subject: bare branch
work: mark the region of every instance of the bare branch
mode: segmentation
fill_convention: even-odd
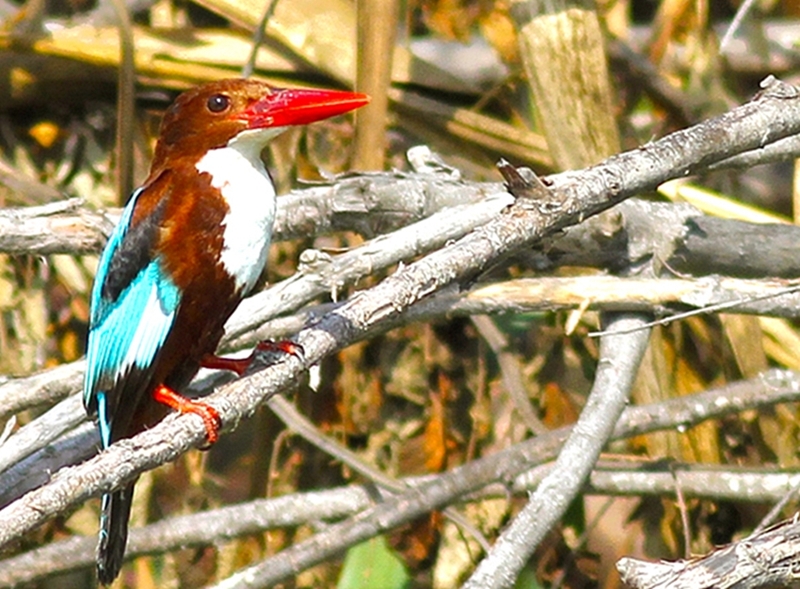
[[[10,379],[0,385],[0,420],[6,419],[11,415],[27,408],[39,405],[49,405],[57,402],[81,388],[85,369],[85,360],[75,362],[40,372],[31,376],[17,379]]]
[[[149,526],[131,529],[125,559],[148,554],[154,554],[181,548],[206,545],[275,528],[295,526],[349,516],[369,506],[374,499],[374,491],[363,486],[353,486],[343,488],[287,495],[271,499],[263,499],[204,512],[170,518]],[[0,586],[10,586],[89,566],[95,561],[96,538],[78,536],[40,548],[0,562]]]
[[[410,306],[452,284],[464,285],[500,259],[640,192],[654,188],[661,182],[701,170],[714,162],[800,132],[800,96],[795,88],[771,80],[755,100],[726,114],[633,151],[624,153],[586,170],[548,177],[550,201],[518,203],[506,214],[497,214],[485,225],[396,272],[371,289],[357,293],[349,301],[312,323],[295,338],[304,347],[308,360],[314,363],[386,324],[399,320]],[[142,471],[174,459],[189,448],[204,443],[204,428],[195,415],[170,416],[152,429],[118,443],[86,463],[58,471],[49,483],[0,510],[0,545],[4,545],[69,506],[126,483]],[[507,480],[547,455],[539,445],[537,457],[521,452],[486,457],[447,473],[436,483],[406,492],[282,553],[256,568],[253,579],[282,578],[351,544],[426,511],[439,508],[491,481]],[[228,432],[271,396],[294,385],[304,369],[294,357],[221,388],[207,399],[219,411]],[[242,316],[231,326],[231,336],[241,334],[260,324],[265,316],[245,317],[253,308],[243,304]],[[564,438],[546,435],[534,440],[538,444],[551,443],[550,455]],[[243,579],[247,571],[231,579],[231,587]],[[411,246],[405,255],[415,256],[421,251]],[[388,256],[378,252],[377,259],[386,260]],[[430,232],[442,231],[439,226],[431,226]],[[441,247],[430,240],[427,247]],[[329,289],[331,284],[323,282],[322,288]]]
[[[610,318],[606,336],[602,337],[596,376],[585,406],[551,473],[542,481],[526,506],[502,533],[485,559],[483,559],[464,586],[469,588],[513,587],[521,569],[550,529],[562,516],[583,486],[625,407],[649,339],[649,330],[641,330],[628,336],[618,335],[615,331],[626,331],[646,323],[646,317],[616,315]]]
[[[395,320],[383,323],[363,334],[362,338],[371,337],[403,324],[440,320],[445,317],[487,314],[551,311],[581,308],[608,311],[637,311],[667,315],[684,307],[717,309],[724,304],[727,312],[785,317],[796,317],[800,308],[800,293],[796,289],[789,291],[785,281],[744,280],[713,277],[694,279],[644,279],[607,276],[581,276],[564,278],[550,277],[522,279],[477,286],[467,293],[443,293],[419,302]],[[14,497],[7,490],[20,488],[18,478],[2,471],[22,458],[40,450],[58,438],[66,428],[85,420],[79,399],[75,398],[58,405],[9,437],[0,447],[0,502],[1,506]],[[229,350],[245,349],[264,339],[289,337],[320,316],[337,308],[341,304],[327,304],[311,308],[294,315],[268,321],[255,330],[227,344]],[[59,391],[65,394],[78,394],[82,377],[82,363],[60,367],[31,377],[18,379],[0,387],[0,397],[10,396],[20,390],[38,391],[38,384],[50,371],[54,373],[53,383],[66,371],[77,370]],[[48,463],[51,470],[74,462],[66,459],[75,455],[61,450],[64,461],[54,464],[51,458],[39,457]],[[213,384],[197,382],[191,386],[202,394],[208,392]],[[79,455],[85,459],[96,444],[96,440],[87,438],[84,452]],[[42,484],[41,476],[29,479],[31,483]]]
[[[523,422],[534,435],[546,433],[547,429],[536,414],[531,403],[529,392],[523,377],[521,361],[513,351],[509,350],[508,339],[489,317],[482,315],[476,315],[471,318],[473,324],[495,355],[500,368],[505,386],[513,403]]]
[[[779,500],[800,484],[800,473],[779,471],[777,465],[770,471],[760,468],[743,468],[730,465],[706,465],[657,462],[636,464],[604,461],[600,459],[590,477],[586,492],[591,494],[640,496],[645,495],[675,495],[677,482],[686,496],[733,501],[745,501],[757,503],[771,503]]]
[[[197,513],[172,517],[140,528],[131,529],[126,555],[127,560],[150,554],[157,554],[189,547],[214,545],[240,536],[262,533],[271,529],[309,524],[317,526],[322,522],[349,517],[373,505],[376,499],[375,493],[385,494],[369,485],[352,485],[333,489],[286,495],[270,499],[260,499]],[[695,464],[671,465],[669,471],[662,465],[652,464],[611,463],[601,460],[589,480],[588,492],[596,494],[621,495],[669,495],[674,493],[675,482],[673,470],[679,474],[683,488],[689,496],[761,502],[774,502],[798,483],[799,474],[777,472],[773,470],[708,467]],[[73,537],[0,561],[0,587],[13,586],[93,565],[96,539],[92,537]],[[553,467],[550,463],[533,469],[515,481],[514,490],[517,494],[531,492]],[[491,485],[469,497],[473,501],[496,497],[507,497],[508,489],[502,485]],[[402,486],[413,487],[430,482],[438,477],[411,477],[398,481]]]
[[[15,254],[27,254],[40,255],[56,253],[96,253],[101,249],[115,223],[105,215],[92,212],[81,206],[80,199],[71,199],[66,201],[60,201],[41,206],[21,208],[7,208],[0,211],[0,252]]]
[[[732,588],[753,589],[763,587],[786,587],[796,585],[800,563],[800,522],[796,518],[778,524],[756,536],[752,536],[719,549],[703,557],[685,561],[652,563],[630,558],[623,558],[616,564],[623,582],[636,589],[656,589],[660,588],[679,589],[723,589]]]
[[[388,232],[447,208],[479,202],[503,190],[502,185],[495,183],[464,182],[449,175],[426,172],[417,174],[374,173],[338,178],[335,183],[295,190],[279,198],[273,236],[275,241],[328,233],[340,230],[353,230],[369,237]],[[56,253],[85,254],[99,253],[120,215],[121,210],[94,211],[77,198],[36,207],[0,209],[0,253],[41,255]]]
[[[756,379],[738,382],[703,393],[673,399],[654,405],[627,408],[623,413],[614,433],[614,439],[665,429],[688,426],[701,421],[749,409],[800,400],[800,372],[773,370]],[[399,504],[404,505],[410,493],[420,505],[401,516],[401,523],[412,519],[420,514],[468,495],[471,491],[493,483],[503,483],[489,493],[507,494],[507,484],[514,479],[513,488],[517,492],[536,487],[546,473],[531,467],[552,460],[572,428],[563,428],[518,445],[476,462],[468,463],[456,471],[433,477],[406,481],[429,486],[421,497],[413,490],[397,497]],[[198,442],[204,442],[201,424],[186,423],[190,418],[177,419],[174,415],[146,433],[156,432],[147,436],[143,434],[125,442],[126,449],[115,446],[86,463],[60,472],[45,486],[21,499],[14,511],[26,513],[25,504],[34,501],[52,511],[43,517],[63,511],[82,500],[76,497],[76,485],[70,483],[70,479],[77,481],[79,486],[92,476],[93,489],[109,485],[117,476],[117,470],[124,469],[139,472],[150,457],[145,455],[159,452],[153,447],[165,435],[197,429]],[[0,579],[15,578],[20,574],[15,559],[0,562]],[[164,540],[163,548],[177,548],[183,543],[192,544],[192,537]],[[352,537],[331,540],[340,551],[351,545]],[[8,517],[10,507],[0,512],[0,523],[16,520]],[[84,558],[87,564],[93,557],[90,553],[82,557],[75,554],[75,559]],[[315,556],[315,563],[326,559],[326,553]],[[135,546],[127,553],[131,558],[137,553]],[[156,525],[170,529],[167,521]],[[358,503],[354,511],[367,506]],[[353,496],[349,494],[345,501],[354,501]],[[309,507],[310,520],[315,512]],[[784,492],[784,487],[778,487],[777,492]],[[131,543],[137,533],[133,529]],[[210,531],[204,538],[213,538]],[[218,394],[226,394],[227,387]]]
[[[456,468],[410,490],[387,499],[347,520],[333,525],[312,537],[231,576],[218,586],[228,588],[267,587],[338,554],[346,548],[464,497],[492,482],[510,482],[518,475],[554,457],[573,428],[562,428],[545,435],[533,438],[492,455],[481,458]],[[671,399],[661,404],[625,409],[611,439],[637,435],[658,429],[665,423],[686,425],[718,415],[735,407],[740,407],[759,397],[768,403],[780,395],[783,386],[794,390],[792,396],[800,394],[800,374],[783,371],[772,371],[760,378],[727,387],[724,397],[718,396],[717,391]]]
[[[79,463],[90,458],[97,453],[99,446],[99,436],[96,425],[87,421],[73,430],[31,452],[31,448],[25,448],[27,457],[20,461],[4,472],[0,473],[0,507],[4,507],[32,489],[48,483],[54,473],[63,467]]]
[[[0,474],[4,471],[27,456],[56,439],[66,432],[71,430],[87,419],[79,395],[74,395],[61,402],[41,417],[22,427],[0,446]]]

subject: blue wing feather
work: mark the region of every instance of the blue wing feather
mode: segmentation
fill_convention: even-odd
[[[144,189],[140,188],[134,191],[124,209],[119,222],[112,232],[99,261],[91,296],[91,313],[90,320],[92,325],[100,322],[105,307],[102,294],[104,285],[108,276],[108,272],[111,265],[111,261],[126,236],[137,200]]]
[[[180,301],[180,292],[164,268],[160,258],[144,256],[146,263],[137,271],[130,272],[131,280],[111,297],[108,293],[109,269],[124,247],[137,197],[141,191],[136,191],[123,212],[120,223],[112,234],[100,261],[92,293],[92,306],[87,351],[87,367],[84,386],[84,404],[91,413],[97,412],[103,446],[107,447],[112,442],[112,428],[115,414],[124,400],[120,398],[131,392],[130,383],[124,383],[125,379],[140,378],[140,386],[146,386],[149,379],[148,375],[172,327]],[[134,405],[138,399],[129,399]]]

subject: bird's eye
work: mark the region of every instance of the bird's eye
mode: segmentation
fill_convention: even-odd
[[[207,107],[210,111],[214,113],[218,113],[222,112],[227,109],[230,105],[230,98],[223,94],[215,94],[210,97],[207,102]]]

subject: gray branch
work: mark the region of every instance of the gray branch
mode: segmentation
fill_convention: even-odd
[[[800,132],[800,98],[796,89],[771,80],[755,100],[724,115],[610,159],[586,170],[548,177],[548,200],[541,201],[521,200],[506,213],[497,215],[485,225],[404,267],[374,287],[354,295],[349,301],[318,319],[300,333],[296,339],[304,348],[309,362],[316,362],[386,323],[399,320],[412,305],[450,285],[465,285],[501,259],[638,193],[655,188],[661,182],[701,170],[718,161]],[[190,448],[204,443],[204,428],[196,415],[170,416],[150,430],[120,442],[82,465],[61,469],[49,482],[0,510],[0,547],[70,506],[121,485],[145,470],[172,460]],[[282,578],[340,551],[349,542],[368,537],[409,517],[443,506],[457,497],[478,489],[488,481],[507,480],[541,459],[523,454],[486,457],[442,475],[442,483],[408,491],[331,529],[274,557],[252,577],[262,583],[266,571],[270,578]],[[223,418],[224,430],[228,432],[274,394],[292,387],[305,367],[294,357],[223,387],[207,398]],[[261,317],[252,321],[241,320],[230,333],[240,334],[261,323]],[[231,579],[232,586],[246,578],[244,573]],[[551,453],[563,439],[552,439]],[[544,443],[549,436],[541,436],[536,443]]]
[[[742,381],[703,393],[673,399],[654,405],[628,408],[622,415],[614,433],[614,439],[665,429],[688,426],[706,420],[741,411],[800,400],[800,372],[773,370],[755,379]],[[524,472],[553,458],[572,428],[563,428],[533,439],[476,462],[469,463],[456,472],[445,473],[435,487],[439,494],[424,493],[421,497],[413,490],[398,498],[402,506],[409,493],[422,502],[417,511],[405,512],[403,523],[440,505],[437,501],[449,504],[471,491],[493,483],[502,483],[496,492],[502,494],[506,492],[506,483],[514,479],[513,488],[517,492],[537,486],[543,475],[539,470]],[[126,458],[132,462],[124,467],[139,472],[148,461],[158,460],[163,449],[161,439],[167,434],[174,435],[195,428],[198,440],[203,441],[202,425],[192,428],[188,418],[178,419],[171,417],[148,432],[135,438],[139,452],[116,446],[79,466],[65,469],[46,485],[17,502],[32,503],[50,511],[41,515],[43,519],[67,509],[83,500],[79,494],[82,485],[91,485],[86,495],[99,494],[97,487],[107,485]],[[21,573],[16,559],[0,561],[0,579],[16,579]],[[84,431],[68,437],[64,446],[89,433],[95,440],[96,433]],[[342,550],[351,545],[350,538],[339,538],[334,544]],[[35,526],[37,522],[32,522],[28,528],[12,533],[6,542]],[[7,521],[7,509],[0,511],[0,523]],[[171,544],[165,540],[164,548],[177,547],[181,543]],[[325,553],[317,556],[317,563],[325,559]],[[66,448],[60,447],[49,454],[55,454]],[[136,555],[136,548],[131,548],[130,557]],[[425,478],[420,483],[430,483],[431,479]],[[92,558],[90,554],[84,557],[88,563]],[[43,464],[39,461],[34,463],[41,469]],[[48,556],[47,548],[42,548],[43,554]],[[132,543],[137,531],[132,531]]]
[[[417,303],[396,321],[386,322],[364,334],[365,339],[403,324],[433,321],[452,316],[563,310],[581,308],[611,311],[634,311],[666,314],[670,309],[695,308],[764,315],[795,317],[800,307],[800,292],[796,289],[787,293],[787,285],[781,281],[741,280],[712,277],[697,279],[648,279],[601,276],[522,279],[479,286],[466,293],[443,293]],[[49,472],[89,457],[97,446],[97,437],[89,432],[80,438],[81,443],[44,451],[68,428],[85,421],[86,417],[80,405],[79,394],[83,362],[74,367],[71,388],[62,388],[63,393],[73,395],[16,432],[0,445],[0,506],[5,505],[26,491],[45,482]],[[245,349],[264,339],[289,337],[318,317],[342,304],[325,304],[291,316],[268,321],[258,329],[228,344],[231,349]],[[200,394],[205,394],[226,375],[217,373],[196,381],[191,387]],[[11,392],[37,387],[46,373],[13,381]],[[64,373],[68,366],[52,369],[56,376]],[[591,303],[585,308],[587,293],[591,293]],[[518,403],[527,402],[521,393]],[[508,388],[520,385],[509,381]],[[0,396],[7,390],[0,385]]]
[[[698,279],[664,279],[622,278],[610,276],[583,276],[579,277],[521,279],[477,286],[466,293],[443,293],[417,303],[395,321],[386,322],[361,335],[366,339],[403,324],[434,321],[454,316],[565,310],[580,308],[614,311],[654,312],[669,318],[669,312],[690,308],[795,318],[800,308],[800,292],[781,281],[745,280],[710,277]],[[63,432],[86,419],[79,397],[83,366],[82,362],[50,370],[58,377],[66,372],[73,375],[61,392],[73,395],[13,434],[0,447],[0,507],[6,504],[28,490],[45,482],[48,472],[89,457],[97,444],[96,436],[86,434],[80,447],[74,444],[56,451],[40,452],[55,441]],[[235,350],[249,348],[262,339],[290,337],[317,318],[342,305],[326,303],[294,315],[268,321],[256,330],[229,343],[228,348]],[[46,373],[14,380],[8,396],[19,390],[36,390]],[[226,375],[217,373],[193,383],[192,388],[200,394],[205,394]],[[528,402],[521,390],[517,404]],[[509,388],[521,385],[515,381],[506,383]],[[0,397],[8,390],[0,385]],[[587,295],[592,302],[586,306]]]
[[[572,431],[572,427],[559,429],[458,467],[408,491],[385,499],[380,503],[301,542],[257,564],[236,573],[218,585],[217,589],[240,589],[271,586],[331,557],[358,543],[462,498],[471,498],[471,494],[493,482],[508,483],[526,471],[553,458]],[[800,379],[797,374],[786,371],[771,371],[760,378],[726,387],[726,394],[720,398],[716,391],[672,399],[659,404],[625,409],[610,439],[617,439],[654,431],[666,423],[688,425],[742,408],[758,397],[769,404],[793,388],[792,397],[800,392]],[[535,484],[541,479],[534,473],[530,478]]]
[[[331,489],[286,495],[270,499],[260,499],[202,512],[171,517],[150,525],[131,529],[125,560],[191,547],[212,545],[243,536],[262,533],[272,529],[310,524],[323,529],[324,523],[349,517],[374,505],[376,491],[384,498],[386,493],[367,485],[352,485]],[[774,502],[800,483],[800,474],[779,472],[768,469],[747,469],[696,465],[673,465],[656,470],[653,465],[609,464],[601,461],[591,474],[586,492],[601,495],[673,495],[677,477],[686,496],[757,502]],[[78,536],[64,540],[0,561],[0,587],[14,586],[90,566],[94,563],[95,537]],[[546,466],[535,468],[516,479],[512,489],[518,494],[533,491],[550,469]],[[470,496],[471,501],[509,496],[505,485],[493,484]],[[431,482],[436,476],[412,477],[398,481],[403,486],[414,487]]]
[[[583,486],[625,407],[649,339],[649,330],[640,328],[647,320],[639,316],[616,315],[609,318],[608,334],[602,338],[596,376],[586,404],[553,469],[538,487],[525,507],[502,533],[488,554],[465,584],[465,588],[493,588],[510,587],[515,584],[519,573],[549,530],[562,516]],[[624,332],[636,327],[640,329],[629,336],[614,334],[615,330]]]
[[[800,578],[800,522],[796,518],[778,524],[759,534],[718,549],[703,557],[685,561],[652,563],[631,558],[623,558],[616,565],[623,581],[635,589],[752,589],[764,587],[785,587],[794,586]]]

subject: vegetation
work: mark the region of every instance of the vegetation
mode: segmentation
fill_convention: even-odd
[[[0,585],[92,586],[99,494],[139,473],[126,566],[115,587],[247,586],[242,571],[253,573],[254,586],[319,587],[620,587],[617,563],[623,557],[673,560],[708,552],[753,533],[775,504],[796,488],[800,339],[797,323],[797,191],[793,167],[800,116],[795,87],[765,79],[769,73],[789,83],[797,71],[795,3],[761,2],[734,25],[735,6],[682,0],[597,2],[423,1],[404,5],[386,0],[283,0],[269,6],[248,0],[68,3],[28,1],[23,7],[1,3],[0,70],[0,327],[0,389]],[[292,338],[304,346],[311,370],[294,358],[264,357],[265,368],[236,381],[222,374],[203,374],[192,391],[208,395],[224,418],[224,436],[212,449],[202,449],[204,426],[194,416],[170,419],[97,458],[95,425],[86,422],[79,399],[91,284],[99,252],[131,187],[145,177],[160,115],[177,92],[200,82],[245,74],[279,85],[355,86],[373,96],[370,110],[285,133],[264,153],[282,197],[264,290],[244,303],[229,324],[223,352],[249,351],[262,338]],[[796,512],[790,499],[770,521]],[[676,312],[706,310],[677,320]]]

